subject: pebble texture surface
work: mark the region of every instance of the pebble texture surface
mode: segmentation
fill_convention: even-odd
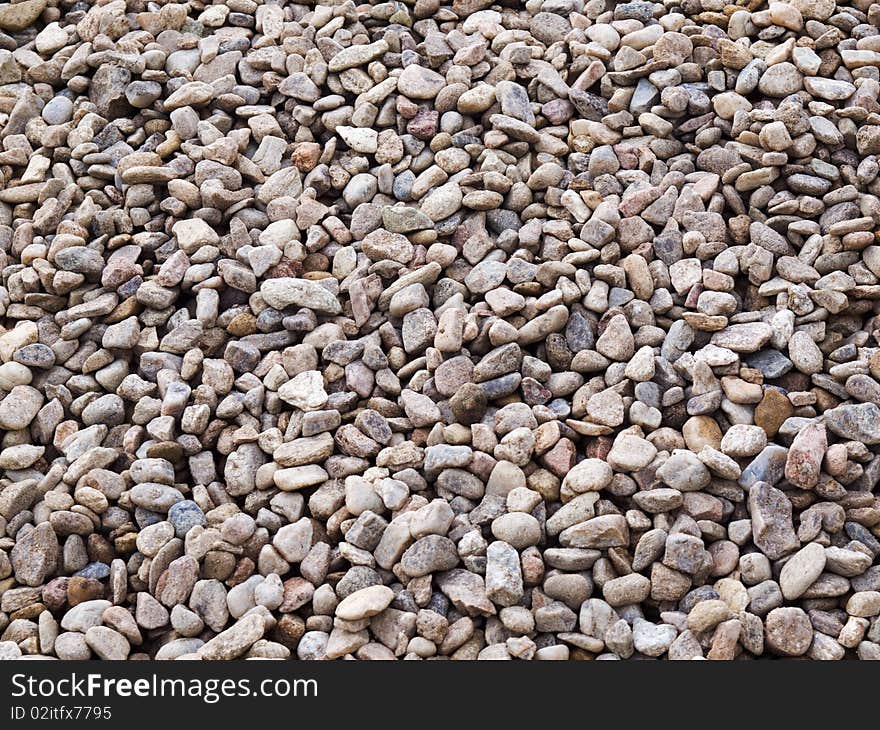
[[[880,4],[867,1],[604,0],[340,2],[191,2],[23,0],[0,11],[0,658],[203,659],[880,659],[880,282]]]

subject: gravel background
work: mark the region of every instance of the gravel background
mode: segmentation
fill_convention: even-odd
[[[825,660],[880,658],[880,345],[880,166],[880,4],[859,0],[607,2],[603,0],[472,0],[320,4],[229,0],[223,4],[26,0],[0,8],[0,658],[125,659],[739,659],[791,657]]]

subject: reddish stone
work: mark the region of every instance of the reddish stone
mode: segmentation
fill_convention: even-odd
[[[284,587],[283,600],[278,610],[282,613],[291,613],[311,601],[315,588],[313,584],[301,577],[294,577],[284,581]]]

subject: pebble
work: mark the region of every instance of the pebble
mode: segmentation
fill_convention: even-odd
[[[397,78],[397,88],[400,93],[412,99],[423,100],[432,99],[438,95],[441,90],[446,84],[446,80],[436,72],[416,64],[409,64]]]
[[[807,615],[801,608],[793,607],[782,607],[771,610],[767,615],[764,623],[765,639],[768,648],[771,652],[786,657],[795,657],[804,655],[808,650],[812,642],[813,636],[813,628]]]
[[[825,423],[828,429],[841,438],[858,441],[871,445],[880,443],[880,405],[873,403],[865,403],[861,404],[846,404],[828,410],[823,414]]]
[[[797,599],[818,579],[826,565],[826,557],[824,548],[817,543],[809,543],[788,559],[780,572],[779,581],[783,596],[790,601]]]
[[[219,633],[197,649],[197,654],[204,660],[228,660],[237,658],[243,654],[262,637],[266,629],[265,620],[259,613],[252,613],[240,619],[229,628]]]
[[[541,538],[541,527],[536,518],[529,514],[521,512],[512,512],[494,519],[491,527],[493,535],[499,540],[505,542],[517,549],[522,549],[537,544]]]
[[[47,6],[47,0],[23,0],[23,2],[6,5],[0,9],[0,29],[7,31],[19,31],[23,30],[35,22]]]
[[[72,661],[83,661],[91,658],[91,650],[86,641],[85,634],[71,631],[60,633],[56,638],[53,644],[53,650],[58,659]]]
[[[53,576],[57,568],[60,555],[60,548],[58,540],[53,528],[49,523],[43,522],[19,537],[9,554],[8,562],[15,574],[15,578],[21,585],[37,587],[43,584],[48,578]]]
[[[792,484],[802,489],[813,489],[820,479],[822,462],[827,450],[827,443],[826,430],[824,424],[809,424],[797,433],[789,450],[785,470],[785,477]]]
[[[282,385],[278,392],[278,397],[293,406],[302,410],[317,410],[321,408],[327,403],[328,395],[324,389],[323,377],[320,372],[312,370],[299,373]]]
[[[415,578],[454,568],[459,563],[459,557],[454,543],[445,536],[437,535],[428,535],[416,541],[402,553],[400,561],[401,569],[408,575]]]
[[[798,91],[803,87],[803,76],[794,65],[788,62],[782,62],[769,66],[762,75],[758,83],[758,92],[771,97],[783,97]]]
[[[44,402],[43,395],[36,389],[27,385],[15,385],[3,399],[0,403],[0,428],[9,431],[16,431],[27,428],[36,416]]]
[[[649,657],[656,658],[661,656],[669,650],[678,633],[674,626],[666,624],[655,624],[641,618],[636,618],[633,624],[632,631],[633,645],[639,653]]]
[[[61,627],[68,631],[77,631],[85,634],[90,628],[100,626],[102,622],[102,613],[112,605],[109,601],[101,599],[95,599],[82,602],[68,610],[61,621]]]
[[[345,598],[337,605],[335,613],[338,618],[352,622],[371,617],[384,611],[391,603],[394,598],[394,592],[386,586],[380,585],[375,585],[356,591]]]
[[[277,531],[272,541],[273,546],[284,560],[293,563],[301,562],[308,554],[311,545],[313,534],[313,527],[311,522],[306,516],[295,523],[285,525]]]
[[[275,278],[262,282],[260,290],[262,297],[269,306],[282,310],[289,306],[305,307],[326,314],[337,314],[340,310],[339,300],[327,289],[313,281],[288,277]]]
[[[637,471],[645,467],[652,462],[657,452],[656,447],[644,438],[629,434],[622,434],[616,438],[612,447],[607,456],[608,464],[614,469],[621,471]]]
[[[130,652],[130,645],[128,640],[116,630],[105,626],[93,626],[85,632],[85,640],[91,650],[101,659],[106,660],[119,661],[127,659]]]
[[[190,530],[197,525],[202,527],[206,526],[207,522],[205,515],[199,505],[190,500],[183,500],[174,504],[169,508],[168,515],[168,519],[174,529],[176,537],[184,539]]]
[[[486,574],[485,578],[487,598],[497,605],[504,606],[515,606],[522,597],[524,590],[523,579],[520,558],[515,547],[499,539],[488,546],[486,553]]]
[[[595,458],[587,458],[575,465],[564,477],[562,485],[577,493],[592,492],[599,492],[610,484],[613,478],[613,472],[611,468],[605,461]]]
[[[765,482],[757,482],[750,487],[748,499],[751,524],[752,540],[769,559],[775,560],[799,548],[799,541],[793,529],[791,503],[782,491],[771,486]]]
[[[73,102],[67,97],[63,96],[56,96],[48,102],[43,108],[41,113],[43,118],[48,124],[53,125],[62,124],[70,120],[73,114],[74,108]]]

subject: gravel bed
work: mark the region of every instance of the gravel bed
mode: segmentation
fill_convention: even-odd
[[[880,659],[880,185],[880,4],[864,0],[610,2],[605,0],[423,0],[373,3],[236,0],[187,2],[26,0],[0,8],[0,659],[712,659]]]

